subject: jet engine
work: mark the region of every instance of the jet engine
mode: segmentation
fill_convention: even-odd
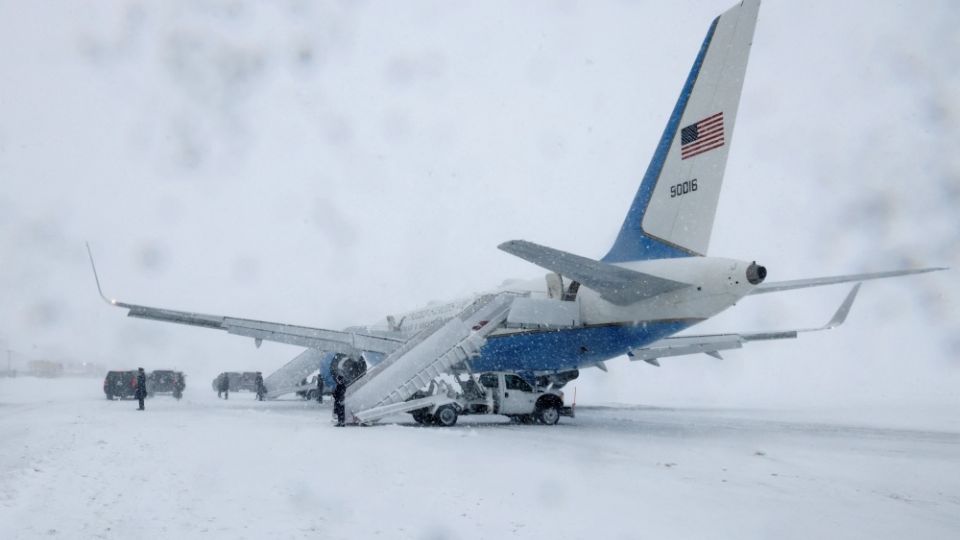
[[[767,271],[765,267],[757,264],[755,260],[747,267],[746,275],[748,282],[754,285],[757,285],[763,282],[767,275]]]

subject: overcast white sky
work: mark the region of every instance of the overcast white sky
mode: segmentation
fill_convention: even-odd
[[[257,351],[249,340],[207,330],[133,320],[99,302],[82,243],[91,241],[107,294],[136,303],[332,328],[377,321],[385,315],[496,286],[505,278],[537,277],[542,271],[495,249],[503,241],[520,237],[588,256],[602,256],[613,239],[708,25],[731,2],[459,2],[263,3],[211,0],[155,2],[0,2],[0,345],[23,357],[97,361],[109,366],[179,367],[206,389],[208,377],[224,369],[275,369],[300,350],[269,343]],[[711,249],[713,255],[759,260],[774,280],[915,266],[960,266],[960,32],[960,9],[955,2],[792,2],[767,0],[761,11]],[[960,377],[956,272],[865,285],[846,327],[828,333],[731,352],[722,364],[706,357],[670,359],[660,370],[615,361],[611,374],[584,373],[579,392],[595,399],[644,402],[797,403],[882,399],[950,401]],[[832,288],[745,301],[707,327],[712,330],[756,330],[822,324],[847,292]]]

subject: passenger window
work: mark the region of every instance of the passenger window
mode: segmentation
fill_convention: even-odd
[[[498,388],[498,379],[497,375],[488,373],[480,376],[479,380],[481,385],[487,388]]]
[[[511,390],[517,390],[527,392],[533,391],[529,384],[522,379],[518,376],[514,375],[505,375],[505,385],[506,389]]]

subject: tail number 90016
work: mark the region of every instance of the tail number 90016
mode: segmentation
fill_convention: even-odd
[[[694,179],[673,185],[670,186],[670,197],[673,198],[697,191],[697,180],[695,177]]]

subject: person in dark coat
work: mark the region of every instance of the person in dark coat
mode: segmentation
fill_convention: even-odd
[[[139,367],[136,379],[137,383],[136,385],[135,396],[138,400],[139,404],[138,410],[145,410],[144,401],[147,395],[147,390],[146,375],[143,368]]]
[[[333,396],[334,402],[333,411],[337,418],[337,426],[341,427],[345,425],[345,412],[344,401],[347,384],[344,378],[339,375],[335,375],[335,387],[333,391]]]
[[[321,405],[323,402],[324,384],[324,380],[320,372],[317,375],[317,391],[318,389],[317,396],[318,401]]]
[[[221,374],[220,379],[218,385],[218,399],[223,394],[224,399],[229,399],[229,379],[228,374],[224,372]]]
[[[182,395],[185,388],[185,384],[184,375],[177,371],[174,375],[174,384],[173,397],[179,400],[182,398]]]
[[[255,378],[256,393],[256,397],[258,401],[263,401],[266,390],[263,378],[262,373],[258,371]]]

